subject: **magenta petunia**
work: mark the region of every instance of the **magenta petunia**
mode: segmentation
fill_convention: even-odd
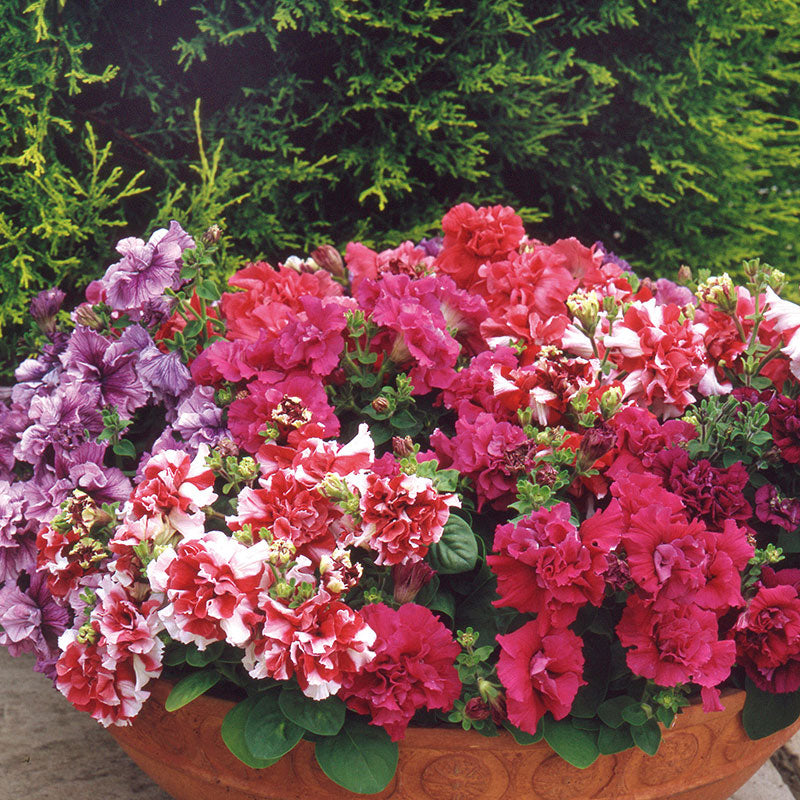
[[[542,716],[549,711],[557,721],[569,713],[579,688],[587,683],[582,678],[584,663],[581,639],[571,630],[554,625],[545,615],[535,620],[528,622],[512,633],[497,636],[500,652],[497,668],[498,677],[505,688],[506,708],[509,721],[522,730],[534,734]]]
[[[353,711],[370,716],[370,724],[384,727],[394,742],[402,739],[409,722],[418,709],[449,711],[462,690],[454,663],[461,650],[449,630],[425,607],[410,602],[395,610],[381,604],[369,604],[362,609],[361,615],[376,635],[374,647],[375,657],[356,673],[349,673],[344,677],[339,695]]]

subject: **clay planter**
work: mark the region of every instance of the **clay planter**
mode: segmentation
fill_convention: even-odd
[[[395,777],[384,791],[371,797],[399,800],[584,800],[725,800],[750,777],[769,756],[800,727],[800,722],[767,738],[749,741],[740,722],[745,693],[739,691],[725,696],[725,712],[706,714],[696,705],[681,713],[672,729],[665,732],[658,754],[650,758],[638,749],[600,758],[584,771],[566,764],[544,743],[519,747],[507,733],[492,739],[455,729],[410,729],[400,747],[400,763]],[[330,782],[316,763],[312,744],[303,741],[277,764],[262,770],[251,769],[233,757],[220,738],[220,725],[232,703],[204,695],[176,712],[168,713],[162,706],[172,686],[159,680],[149,700],[131,727],[108,729],[131,758],[176,800],[337,800],[359,797]]]

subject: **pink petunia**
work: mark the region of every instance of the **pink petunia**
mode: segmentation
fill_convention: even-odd
[[[569,629],[556,626],[544,615],[509,634],[497,636],[500,652],[497,668],[498,676],[506,691],[506,708],[509,721],[522,730],[534,734],[541,717],[549,710],[556,720],[564,718],[569,712],[579,688],[587,683],[582,678],[584,663],[581,639]]]
[[[345,674],[339,695],[353,711],[370,716],[370,724],[384,727],[394,742],[402,739],[409,722],[418,709],[449,711],[462,690],[454,662],[460,651],[460,647],[445,626],[426,608],[409,602],[396,610],[381,604],[369,604],[360,612],[365,621],[376,634],[375,655],[360,671]]]

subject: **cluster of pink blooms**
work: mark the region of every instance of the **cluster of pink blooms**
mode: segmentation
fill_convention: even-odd
[[[738,664],[760,688],[781,693],[800,689],[800,569],[767,568],[743,595],[742,577],[766,531],[794,531],[800,523],[800,502],[767,483],[751,492],[749,472],[739,461],[724,467],[688,455],[697,428],[680,416],[706,396],[729,394],[745,369],[746,338],[753,334],[770,355],[761,372],[772,387],[735,391],[739,402],[765,402],[773,444],[786,464],[800,464],[800,402],[781,393],[785,382],[800,378],[800,308],[768,290],[760,297],[723,284],[698,296],[667,281],[638,281],[614,255],[568,238],[549,245],[527,237],[520,218],[510,207],[475,208],[464,202],[443,217],[443,239],[376,252],[361,244],[348,244],[343,264],[326,251],[275,268],[261,261],[237,271],[214,311],[226,330],[188,365],[191,374],[167,401],[171,426],[141,458],[132,490],[108,520],[90,491],[79,490],[42,522],[37,539],[37,566],[53,601],[71,621],[61,620],[53,679],[70,701],[105,724],[126,724],[148,697],[148,682],[161,673],[165,640],[205,650],[218,642],[239,650],[241,665],[253,679],[295,680],[306,696],[320,701],[334,694],[399,740],[418,709],[449,711],[463,692],[456,661],[462,649],[440,617],[397,587],[412,572],[424,585],[434,573],[429,556],[460,506],[502,522],[484,538],[497,588],[494,605],[519,611],[521,625],[497,638],[498,716],[533,734],[545,712],[564,719],[585,679],[583,641],[573,628],[581,610],[618,598],[614,628],[631,672],[661,687],[699,686],[707,711],[721,708],[719,688]],[[340,402],[350,379],[369,363],[380,390],[399,374],[409,378],[412,396],[435,408],[440,427],[422,432],[413,458],[408,446],[381,452],[362,412]],[[92,293],[120,312],[131,302],[123,290],[135,278],[138,320],[173,279],[173,272],[145,274],[151,253],[142,249],[141,271],[116,265]],[[32,629],[28,583],[8,578],[0,596],[0,641],[21,650]],[[558,452],[582,468],[557,501],[515,516],[519,480],[552,486]],[[247,477],[228,490],[211,454],[247,465]],[[435,458],[438,470],[459,473],[458,492],[441,490],[424,465]],[[364,600],[364,568],[387,578],[379,602]],[[18,455],[36,431],[16,431]],[[107,542],[91,536],[97,524],[111,525]],[[215,431],[201,435],[201,418],[214,419]],[[752,314],[767,309],[755,332]],[[191,416],[191,435],[179,428]]]

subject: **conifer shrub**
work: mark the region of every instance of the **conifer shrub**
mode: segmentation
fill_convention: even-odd
[[[0,289],[3,293],[0,326],[22,322],[29,293],[52,281],[78,287],[105,266],[101,256],[121,233],[144,230],[175,217],[198,233],[210,222],[227,222],[225,245],[266,256],[362,238],[373,246],[432,233],[446,208],[460,201],[513,204],[543,240],[574,234],[589,242],[596,239],[655,274],[672,274],[681,263],[720,270],[757,254],[794,276],[800,275],[800,257],[794,241],[800,210],[800,106],[796,76],[800,41],[800,3],[795,0],[599,0],[474,0],[142,0],[134,5],[106,0],[37,0],[13,5],[0,22],[0,154],[5,168],[0,193]]]

